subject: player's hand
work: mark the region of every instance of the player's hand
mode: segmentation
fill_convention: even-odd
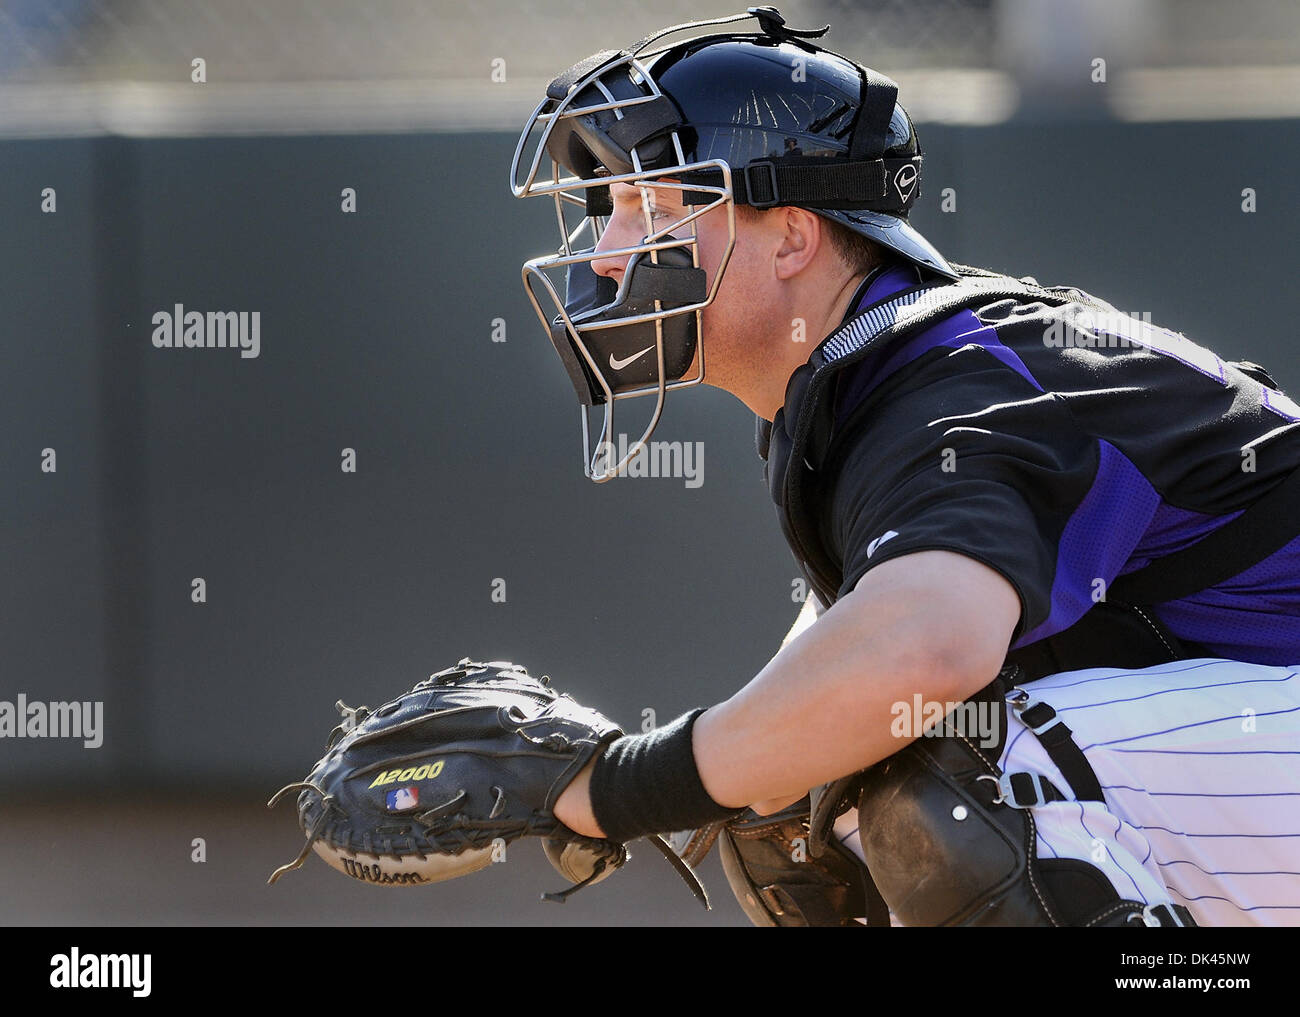
[[[590,792],[590,781],[595,762],[593,758],[578,774],[557,799],[553,811],[556,818],[571,830],[583,836],[604,840],[604,835],[595,818],[591,803]]]

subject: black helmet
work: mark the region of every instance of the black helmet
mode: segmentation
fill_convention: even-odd
[[[661,90],[679,107],[690,144],[686,156],[693,161],[720,157],[737,171],[735,202],[760,207],[796,204],[838,222],[927,269],[956,279],[956,273],[941,254],[907,222],[908,212],[920,193],[921,150],[909,115],[895,100],[898,88],[886,78],[828,50],[816,48],[801,38],[786,39],[765,33],[751,36],[710,36],[673,48],[649,65]]]
[[[789,29],[774,7],[755,7],[740,15],[666,28],[624,50],[598,52],[555,78],[524,130],[512,166],[512,188],[517,196],[552,194],[562,231],[560,254],[525,264],[525,285],[585,407],[604,405],[607,414],[600,444],[612,442],[612,403],[620,398],[657,394],[654,421],[631,451],[634,455],[657,421],[666,390],[703,381],[703,355],[695,376],[684,377],[696,355],[700,311],[712,301],[734,242],[734,206],[800,206],[839,223],[929,271],[955,279],[958,273],[906,219],[920,192],[921,152],[911,120],[896,100],[898,87],[886,77],[810,41],[827,32]],[[726,206],[733,237],[713,285],[707,288],[698,260],[694,223],[687,218],[618,253],[630,257],[620,285],[591,271],[595,245],[610,209],[609,182],[662,185],[665,176],[675,182],[687,207]],[[758,20],[757,33],[700,34],[700,30],[751,18]],[[574,249],[584,223],[571,226],[565,215],[580,209],[593,238],[591,248]],[[600,481],[618,473],[626,463],[597,472],[587,445],[587,474]],[[566,271],[566,300],[543,273],[558,267]],[[541,312],[536,286],[548,289],[558,315]],[[683,32],[695,33],[685,41],[652,50],[652,44]],[[544,155],[551,157],[551,177],[539,176]],[[540,131],[531,159],[524,158],[531,138]]]

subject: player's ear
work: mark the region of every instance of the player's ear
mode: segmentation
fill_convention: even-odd
[[[778,244],[775,254],[774,267],[778,278],[784,280],[794,277],[810,265],[821,246],[827,239],[820,217],[804,209],[791,207],[780,207],[773,210],[773,227],[777,234],[775,238]]]

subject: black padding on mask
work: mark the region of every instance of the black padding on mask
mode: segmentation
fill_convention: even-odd
[[[664,310],[702,302],[706,294],[705,271],[693,266],[690,254],[683,248],[658,251],[659,264],[652,263],[648,252],[633,255],[629,260],[625,278],[626,288],[620,304],[602,314],[592,315],[593,319],[623,317],[654,312],[656,299]],[[656,343],[656,324],[651,321],[611,328],[587,335],[587,342],[601,366],[601,371],[615,391],[658,383],[658,358],[652,351],[620,369],[608,362],[611,354],[622,360]],[[697,341],[695,314],[687,314],[662,319],[664,381],[676,380],[686,375],[694,355]]]
[[[688,266],[675,266],[667,264],[654,264],[644,259],[636,267],[629,290],[629,302],[651,304],[654,299],[658,298],[666,309],[703,301],[706,294],[705,274],[702,269],[690,267],[688,257]],[[647,306],[646,310],[653,310],[653,306]],[[660,257],[670,252],[662,251]]]
[[[653,264],[647,251],[629,257],[621,300],[614,280],[596,273],[589,262],[570,265],[565,308],[609,387],[615,392],[658,383],[657,329],[654,321],[584,330],[584,326],[652,313],[657,299],[664,310],[702,302],[707,294],[704,270],[694,267],[690,254],[680,247],[658,251],[660,264]],[[695,314],[689,313],[662,319],[664,381],[681,379],[690,368],[698,340]],[[606,397],[589,364],[573,342],[559,315],[551,323],[550,336],[583,406],[602,405]]]
[[[566,309],[571,316],[575,317],[607,304],[615,298],[617,286],[613,279],[596,274],[587,263],[576,263],[569,266],[566,275]],[[561,316],[557,315],[552,321],[549,331],[549,337],[573,385],[581,406],[592,406],[604,402],[604,397],[586,361],[573,344]]]
[[[590,217],[607,217],[613,215],[612,197],[608,186],[586,188],[585,192],[586,214]]]
[[[590,262],[579,262],[569,266],[566,273],[566,297],[565,308],[572,318],[609,303],[615,298],[617,291],[617,283],[610,277],[597,274],[592,268]]]
[[[603,50],[592,55],[579,62],[557,76],[548,86],[546,94],[551,99],[562,100],[566,97],[573,86],[599,68],[626,55],[625,51],[613,50]]]
[[[611,140],[627,151],[655,135],[681,124],[681,119],[674,104],[667,97],[660,95],[651,101],[623,107],[624,116],[609,127],[606,133]]]

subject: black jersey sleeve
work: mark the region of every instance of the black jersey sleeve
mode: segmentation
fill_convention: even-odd
[[[826,523],[832,550],[843,563],[842,597],[872,568],[896,557],[927,550],[948,550],[978,560],[1002,574],[1020,594],[1021,616],[1016,637],[1042,626],[1053,610],[1053,589],[1058,580],[1061,537],[1097,475],[1099,456],[1097,440],[1079,432],[1063,403],[976,346],[957,351],[943,350],[909,366],[848,413],[827,462],[835,477]]]

